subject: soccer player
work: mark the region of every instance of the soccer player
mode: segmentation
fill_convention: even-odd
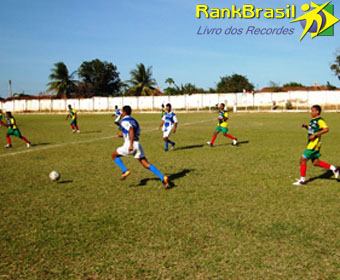
[[[321,136],[329,131],[329,129],[324,119],[320,116],[321,112],[321,108],[318,104],[311,107],[311,113],[312,119],[309,123],[309,125],[303,123],[302,127],[308,129],[308,143],[307,148],[304,152],[300,160],[300,171],[301,177],[298,181],[292,184],[297,186],[307,184],[306,179],[307,161],[311,160],[314,166],[318,166],[324,168],[332,170],[336,178],[340,177],[339,176],[339,167],[334,166],[327,163],[319,160],[320,156],[321,156],[320,152],[321,146]]]
[[[232,135],[228,134],[228,124],[227,122],[228,118],[228,114],[226,110],[225,109],[225,104],[223,103],[221,103],[219,109],[218,123],[216,129],[210,142],[207,142],[206,144],[212,147],[214,147],[213,146],[218,134],[221,132],[222,132],[225,137],[232,139],[234,147],[235,146],[237,145],[237,138],[233,137]]]
[[[2,119],[3,117],[3,113],[1,109],[0,110],[0,127],[4,126],[3,125]]]
[[[21,139],[26,143],[27,148],[31,147],[30,146],[30,142],[23,136],[22,135],[16,123],[16,121],[11,112],[7,111],[9,112],[6,112],[6,116],[7,124],[5,123],[2,124],[8,128],[6,135],[7,142],[8,144],[4,147],[7,148],[11,148],[12,146],[11,142],[10,135],[13,135],[20,138]]]
[[[126,168],[122,162],[121,157],[126,157],[130,155],[134,155],[134,158],[138,159],[141,164],[144,168],[149,169],[153,173],[163,182],[165,189],[169,189],[170,187],[169,181],[168,177],[163,175],[155,166],[148,162],[146,158],[142,147],[139,141],[140,132],[140,128],[138,123],[135,119],[131,117],[132,110],[130,106],[124,106],[122,110],[122,118],[120,123],[120,127],[122,131],[118,133],[118,137],[124,137],[124,142],[123,146],[119,147],[112,155],[113,160],[123,172],[121,176],[120,180],[123,180],[131,174],[131,171]]]
[[[171,133],[176,133],[177,126],[178,124],[178,120],[174,112],[171,111],[172,107],[170,103],[169,102],[166,106],[166,111],[163,117],[162,118],[162,122],[159,128],[160,131],[162,128],[163,134],[163,139],[165,143],[165,152],[169,151],[168,150],[168,144],[172,145],[171,146],[171,149],[174,149],[175,143],[169,140],[169,137]]]
[[[164,114],[165,116],[166,110],[164,104],[162,104],[161,107],[161,116],[163,119]]]
[[[119,122],[121,117],[121,113],[120,110],[119,110],[117,105],[115,105],[115,112],[112,116],[112,117],[114,116],[116,117],[115,122],[116,125],[119,126],[120,126]]]
[[[69,113],[66,118],[67,121],[70,116],[71,120],[71,123],[70,123],[73,133],[75,133],[77,129],[77,133],[80,133],[79,126],[78,128],[77,121],[77,114],[75,109],[73,109],[71,105],[68,105],[69,111]]]

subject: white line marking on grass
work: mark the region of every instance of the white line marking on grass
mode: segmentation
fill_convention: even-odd
[[[44,147],[38,148],[30,148],[26,150],[19,151],[0,155],[0,159],[2,157],[12,156],[20,154],[24,154],[32,152],[39,151],[56,148],[65,146],[70,145],[83,144],[110,139],[114,138],[118,138],[117,134],[112,136],[109,136],[97,138],[81,141],[62,143],[56,144]],[[213,119],[208,119],[210,120],[204,120],[196,122],[187,123],[179,124],[182,126],[186,126],[210,121]],[[157,128],[153,129],[143,130],[147,132],[157,131],[159,129]]]

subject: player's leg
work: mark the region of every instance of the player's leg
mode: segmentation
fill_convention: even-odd
[[[75,122],[71,121],[70,125],[72,129],[72,132],[75,133],[75,128],[74,123]]]
[[[213,146],[218,134],[219,134],[221,130],[220,131],[220,127],[216,127],[216,130],[215,130],[211,140],[212,141],[206,143],[212,147]]]
[[[27,148],[28,148],[30,147],[30,143],[28,139],[26,137],[22,136],[21,132],[17,129],[18,130],[14,130],[13,135],[23,140],[26,144]]]
[[[320,161],[319,158],[317,158],[313,160],[313,165],[316,166],[326,169],[327,169],[331,170],[334,174],[337,179],[339,177],[339,173],[340,173],[339,167],[332,165],[323,161]]]
[[[169,186],[169,181],[168,177],[163,175],[155,166],[148,162],[148,161],[145,157],[143,158],[139,158],[139,161],[143,167],[149,170],[154,174],[163,182],[165,189],[168,189],[170,185]]]
[[[77,131],[77,133],[80,133],[79,127],[77,123],[77,120],[75,120],[74,123],[74,125]]]
[[[168,138],[167,137],[163,137],[163,142],[164,140],[165,146],[164,151],[167,152],[168,150]]]
[[[172,147],[172,150],[175,145],[175,143],[169,140],[169,136],[171,135],[172,130],[173,129],[168,127],[166,130],[166,131],[163,132],[163,138],[165,145],[165,150],[167,153],[168,149],[168,145],[169,143]]]
[[[10,136],[11,134],[7,132],[6,135],[7,145],[4,147],[8,148],[11,148],[12,146]]]
[[[134,157],[139,160],[139,161],[143,167],[149,170],[154,174],[161,180],[164,185],[165,189],[168,189],[169,187],[170,186],[168,177],[163,175],[155,166],[148,162],[148,161],[145,156],[144,151],[141,145],[137,141],[137,144],[135,141],[134,145],[135,155]]]
[[[304,153],[303,155],[300,159],[300,180],[296,181],[298,182],[293,183],[293,185],[305,185],[306,183],[306,178],[307,164],[308,158],[307,158]]]
[[[122,156],[125,156],[122,154],[126,153],[123,151],[127,149],[124,146],[119,148],[112,154],[112,158],[115,164],[122,170],[122,174],[120,180],[124,180],[125,178],[131,174],[131,173],[125,166],[121,159]]]
[[[117,116],[115,120],[115,124],[119,127],[120,125],[119,120],[120,122],[120,116]]]
[[[169,138],[172,132],[173,128],[173,126],[170,130],[169,128],[169,132],[167,136],[167,142],[171,145],[171,149],[173,149],[175,145],[175,142],[172,142]]]
[[[231,139],[232,139],[234,147],[236,144],[237,146],[237,138],[232,136],[233,135],[228,134],[228,128],[222,128],[223,130],[223,135],[228,138]]]

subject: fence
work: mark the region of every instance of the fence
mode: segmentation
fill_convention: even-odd
[[[134,110],[143,111],[148,111],[159,110],[162,104],[171,103],[175,110],[201,110],[213,108],[219,103],[224,102],[229,108],[231,107],[235,110],[280,110],[293,109],[297,110],[309,108],[312,104],[320,104],[324,109],[338,110],[340,102],[340,91],[296,91],[292,92],[264,93],[251,94],[247,93],[215,94],[199,94],[175,96],[153,96],[131,97],[95,97],[87,99],[22,99],[7,101],[0,101],[0,107],[3,111],[22,112],[63,112],[67,111],[67,107],[70,103],[75,110],[88,112],[113,111],[116,104],[120,108],[125,105],[130,105]]]

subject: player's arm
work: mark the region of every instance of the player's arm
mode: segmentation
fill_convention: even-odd
[[[308,125],[306,124],[302,124],[301,127],[307,129],[308,129]]]
[[[68,115],[67,113],[66,120],[68,120],[70,116],[69,113]]]
[[[178,124],[178,120],[176,116],[174,116],[174,127],[172,133],[175,133],[177,129]]]
[[[308,138],[311,140],[313,140],[318,137],[328,132],[329,132],[329,128],[327,128],[329,127],[325,128],[320,131],[313,134]]]
[[[133,149],[134,136],[134,132],[133,127],[130,127],[129,132],[130,142],[129,151],[132,151]]]
[[[161,130],[164,124],[164,120],[162,120],[162,122],[158,129],[159,130]]]

